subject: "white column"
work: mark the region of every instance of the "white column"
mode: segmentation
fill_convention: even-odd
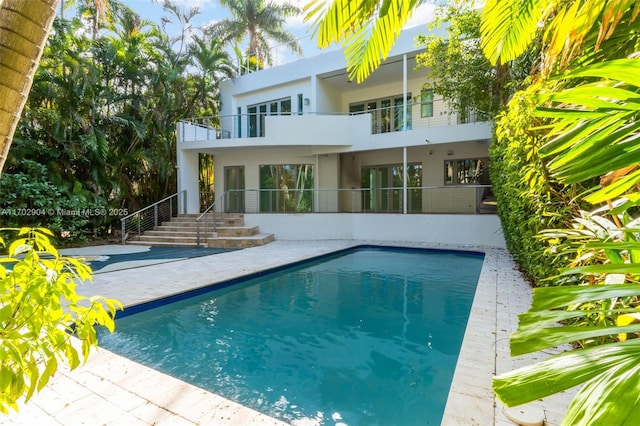
[[[403,56],[403,99],[402,103],[403,107],[403,130],[407,132],[407,56],[405,53]]]
[[[319,211],[319,201],[320,203],[319,196],[320,174],[319,160],[319,156],[317,153],[315,156],[315,165],[313,173],[314,177],[314,206],[313,211],[314,213]]]
[[[407,214],[407,204],[408,206],[407,197],[408,192],[407,185],[408,179],[407,172],[407,146],[403,147],[403,214]]]
[[[177,154],[177,188],[179,193],[186,189],[186,211],[180,211],[180,213],[200,213],[199,186],[199,171],[198,152],[193,150],[184,150],[178,149]]]

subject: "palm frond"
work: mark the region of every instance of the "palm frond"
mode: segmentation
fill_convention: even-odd
[[[492,64],[510,61],[524,52],[533,40],[539,28],[539,24],[544,13],[552,4],[554,0],[516,0],[512,1],[488,0],[484,8],[482,17],[481,32],[486,35],[482,41],[482,47],[486,55]]]
[[[411,17],[414,9],[425,0],[385,0],[381,2],[369,0],[335,0],[327,6],[322,0],[312,0],[305,7],[306,16],[305,20],[314,20],[312,27],[313,36],[318,38],[318,47],[325,48],[334,43],[343,42],[349,78],[360,83],[377,68],[388,55],[401,30]]]

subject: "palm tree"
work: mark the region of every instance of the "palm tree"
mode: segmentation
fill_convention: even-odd
[[[233,74],[233,69],[228,53],[223,50],[221,40],[213,38],[208,40],[194,35],[189,50],[192,65],[194,65],[199,72],[200,76],[197,87],[197,91],[194,95],[194,103],[197,99],[201,104],[201,108],[200,115],[215,115],[218,113],[216,104],[216,100],[218,96],[218,84],[221,78],[226,77],[231,77]]]
[[[2,0],[0,4],[0,98],[2,102],[0,109],[0,174],[5,163],[14,133],[16,129],[21,113],[25,105],[37,66],[41,56],[59,4],[59,0],[44,0],[36,2],[27,2],[20,0]]]
[[[248,45],[247,52],[249,57],[256,57],[258,62],[272,64],[272,58],[268,44],[268,40],[272,40],[278,43],[286,45],[292,53],[301,54],[302,49],[299,43],[292,34],[282,29],[286,18],[298,15],[302,11],[295,5],[288,3],[276,3],[272,1],[256,0],[219,0],[219,4],[229,9],[234,18],[221,20],[207,30],[212,37],[221,39],[223,43],[242,42],[248,35]]]

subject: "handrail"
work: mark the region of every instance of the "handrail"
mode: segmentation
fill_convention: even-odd
[[[154,203],[141,209],[121,218],[120,220],[123,221],[140,213],[157,205],[171,198],[175,197],[179,193],[175,193],[171,195],[166,197],[161,200]],[[184,190],[180,192],[186,192],[186,190]]]
[[[216,116],[189,117],[180,119],[177,124],[180,129],[179,142],[186,141],[190,142],[217,139],[230,139],[258,137],[264,136],[263,132],[269,124],[261,121],[267,117],[280,116],[292,117],[301,116],[342,116],[346,117],[367,114],[371,115],[371,134],[377,134],[422,128],[429,128],[490,121],[481,111],[471,110],[462,113],[456,112],[443,106],[443,99],[438,97],[430,101],[412,100],[400,105],[392,105],[359,111],[306,111],[302,112],[292,111],[272,113],[262,112],[220,115]],[[421,106],[429,105],[436,110],[437,114],[422,116]],[[406,125],[400,120],[402,108],[407,110],[407,121]],[[253,135],[249,129],[251,123],[260,123],[260,130],[254,129]]]
[[[242,200],[239,212],[247,214],[266,213],[398,213],[425,214],[448,214],[465,213],[488,214],[495,213],[496,205],[490,184],[456,184],[454,185],[420,186],[408,186],[405,193],[404,187],[350,188],[340,188],[258,189],[228,190],[208,208],[207,213],[213,208],[216,213],[225,212],[228,207],[221,202],[222,196]],[[406,197],[407,203],[406,210],[403,203]]]
[[[159,224],[164,219],[169,219],[178,215],[179,210],[180,198],[182,195],[183,206],[182,211],[186,211],[186,199],[187,193],[185,189],[181,191],[166,197],[152,204],[121,218],[122,244],[124,244],[129,237],[131,231],[139,237],[145,231],[151,229]],[[175,205],[173,200],[175,197]]]
[[[205,227],[205,241],[207,240],[209,235],[206,217],[210,210],[213,209],[213,227],[212,231],[216,233],[216,226],[215,207],[218,202],[226,196],[228,192],[224,192],[221,196],[214,200],[212,204],[204,210],[204,212],[200,214],[196,220],[197,226],[197,246],[200,246],[200,237],[201,233],[200,230],[201,221],[204,217],[205,219],[204,223]]]

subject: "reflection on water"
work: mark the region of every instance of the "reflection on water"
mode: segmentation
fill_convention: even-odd
[[[327,260],[265,276],[198,297],[119,319],[116,334],[101,336],[101,345],[125,356],[293,424],[388,425],[440,424],[482,262],[482,256],[444,252],[362,249]]]

